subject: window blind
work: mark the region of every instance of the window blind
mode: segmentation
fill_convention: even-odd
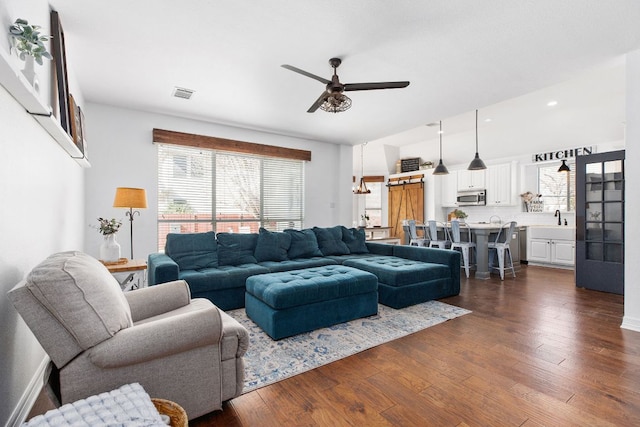
[[[260,227],[275,231],[291,228],[301,228],[304,216],[304,161],[228,152],[165,144],[158,144],[158,221],[159,250],[163,250],[167,233],[189,233],[210,231],[246,233],[257,232]]]

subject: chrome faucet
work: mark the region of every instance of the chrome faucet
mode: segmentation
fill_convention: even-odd
[[[554,214],[555,215],[553,216],[558,218],[558,225],[562,225],[561,218],[561,214],[559,210],[557,209]]]

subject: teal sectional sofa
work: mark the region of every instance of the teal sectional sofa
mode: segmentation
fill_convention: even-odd
[[[399,308],[433,299],[457,295],[460,290],[460,254],[456,251],[422,247],[390,245],[365,241],[364,230],[335,226],[273,232],[261,228],[259,232],[251,234],[223,233],[168,234],[164,253],[155,253],[148,256],[148,281],[150,286],[183,278],[190,286],[192,297],[202,297],[210,300],[221,309],[228,310],[245,307],[246,279],[254,275],[298,270],[333,265],[342,265],[373,273],[378,279],[379,303]]]

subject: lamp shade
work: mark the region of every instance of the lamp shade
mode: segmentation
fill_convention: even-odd
[[[569,167],[566,163],[566,160],[562,160],[562,163],[558,170],[558,172],[569,172],[571,171]]]
[[[113,207],[126,208],[147,208],[146,190],[139,188],[117,187],[116,189],[116,193],[113,205]]]

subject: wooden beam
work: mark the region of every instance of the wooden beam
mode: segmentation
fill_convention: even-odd
[[[311,161],[311,151],[287,148],[275,146],[240,141],[208,136],[178,132],[153,128],[153,142],[200,148],[235,152],[298,160]]]

